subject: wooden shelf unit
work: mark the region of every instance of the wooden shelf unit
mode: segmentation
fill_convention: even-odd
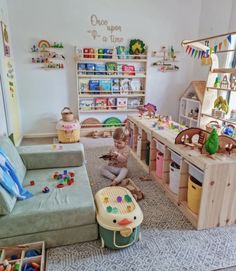
[[[204,44],[206,40],[214,40],[222,37],[226,38],[230,35],[236,35],[236,32],[229,32],[231,33],[226,33],[214,36],[208,37],[205,39],[199,39],[188,41],[183,41],[182,44],[184,46],[190,46],[195,48],[195,50],[200,50],[204,52],[212,52],[208,55],[211,59],[211,65],[208,76],[206,87],[206,91],[205,91],[202,103],[202,108],[200,122],[200,127],[206,130],[206,125],[208,125],[212,119],[220,121],[220,125],[225,123],[232,124],[236,127],[235,122],[229,121],[226,119],[215,118],[212,114],[211,110],[214,108],[214,102],[218,96],[223,95],[222,92],[235,92],[236,90],[230,87],[225,88],[219,87],[215,87],[216,78],[221,76],[221,80],[224,75],[227,76],[227,80],[230,86],[230,80],[231,75],[236,75],[236,68],[226,67],[226,63],[227,55],[231,53],[236,51],[236,50],[229,47],[224,50],[218,49],[220,50],[213,50],[208,46]],[[223,58],[219,58],[219,56],[223,56]],[[219,67],[223,65],[225,67]]]
[[[39,241],[41,242],[29,243],[21,245],[17,245],[9,247],[0,248],[0,268],[5,260],[8,260],[9,264],[13,266],[17,263],[19,263],[19,269],[17,270],[21,271],[25,270],[25,265],[28,264],[33,263],[37,263],[40,267],[39,271],[44,271],[45,265],[45,245],[44,241]],[[35,250],[39,252],[40,252],[38,256],[29,257],[25,256],[27,255],[27,251],[31,251],[29,250]],[[10,258],[14,256],[14,261]]]
[[[180,123],[188,127],[199,127],[200,123],[200,118],[201,106],[205,89],[206,85],[206,81],[192,81],[189,85],[180,99],[179,110],[179,123]],[[193,98],[189,98],[189,95],[193,96],[194,94],[195,99]],[[189,116],[192,114],[192,117]],[[195,118],[193,118],[194,115]]]
[[[210,158],[196,150],[193,150],[183,145],[174,144],[177,133],[168,129],[158,130],[152,127],[154,119],[149,119],[135,115],[128,115],[128,126],[131,132],[132,138],[129,143],[133,154],[146,169],[152,178],[161,188],[165,194],[181,211],[194,226],[198,229],[203,229],[234,224],[236,223],[236,184],[235,180],[236,170],[236,154],[227,155],[225,154],[216,154],[214,159]],[[189,164],[202,171],[204,178],[203,180],[199,214],[195,214],[188,208],[187,199],[189,171]],[[169,171],[171,160],[170,151],[173,151],[181,156],[180,173],[179,189],[177,194],[173,193],[169,187]],[[156,176],[156,159],[157,147],[160,142],[164,152],[162,177]],[[143,151],[145,153],[145,144],[146,140],[150,140],[150,147],[149,166],[141,159]],[[138,136],[141,136],[142,148],[137,147]]]
[[[108,116],[104,113],[112,113],[112,116],[117,117],[115,113],[119,114],[118,116],[123,122],[127,117],[127,113],[133,112],[137,112],[137,106],[145,104],[146,88],[147,54],[147,49],[144,54],[138,56],[130,55],[126,55],[126,58],[119,58],[119,56],[108,54],[102,54],[86,53],[86,57],[84,57],[84,53],[76,47],[75,50],[75,58],[76,76],[78,99],[78,112],[81,123],[87,118],[88,113],[97,114],[97,117],[102,124]],[[89,80],[91,83],[91,80],[99,82],[99,89],[95,90],[89,89]],[[107,81],[111,82],[111,89],[102,89],[103,87],[101,81]],[[106,62],[109,65],[114,62],[115,70],[107,70]],[[135,71],[130,70],[128,71],[122,69],[126,65],[135,67]],[[99,100],[104,99],[105,106],[102,109],[99,104]],[[122,109],[122,105],[118,106],[118,102],[127,104],[127,108]],[[88,65],[93,65],[94,63],[95,69],[93,70],[87,69]],[[89,129],[94,130],[94,127],[85,127],[81,129]],[[106,68],[99,70],[99,65]],[[93,118],[93,115],[88,116]]]

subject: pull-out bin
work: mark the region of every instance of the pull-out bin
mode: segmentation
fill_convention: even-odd
[[[202,171],[191,164],[187,162],[189,165],[189,172],[188,189],[187,198],[188,206],[192,212],[198,214],[199,212],[200,203],[202,190],[202,185],[204,177],[204,173]]]
[[[160,151],[157,151],[156,160],[156,175],[160,178],[162,178],[163,168],[164,161],[164,157],[163,153],[159,152]]]
[[[163,171],[164,159],[165,145],[158,141],[156,141],[156,147],[157,151],[156,158],[156,175],[160,178],[162,178]]]
[[[169,187],[172,192],[176,194],[178,194],[179,189],[180,173],[180,167],[177,163],[173,162],[170,165],[170,176]]]
[[[174,193],[177,194],[178,194],[179,190],[180,176],[180,167],[182,159],[182,157],[174,151],[170,150],[171,152],[171,158],[172,162],[170,165],[169,185],[170,190]]]

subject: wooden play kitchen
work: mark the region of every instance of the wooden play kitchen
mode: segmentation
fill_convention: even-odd
[[[28,270],[34,270],[43,271],[45,267],[45,245],[44,241],[39,241],[41,242],[30,243],[19,245],[8,247],[0,248],[0,266],[0,270],[10,270],[8,271],[15,270],[19,271]]]
[[[197,149],[193,149],[182,144],[175,144],[176,137],[180,133],[176,128],[167,127],[163,129],[159,129],[153,125],[157,120],[142,116],[135,115],[128,115],[128,126],[130,130],[131,137],[129,144],[132,150],[132,153],[151,176],[153,180],[158,183],[168,198],[175,204],[197,229],[203,229],[228,225],[236,223],[236,184],[235,180],[236,172],[236,153],[217,153],[213,159],[202,153]],[[146,147],[150,145],[150,150]]]

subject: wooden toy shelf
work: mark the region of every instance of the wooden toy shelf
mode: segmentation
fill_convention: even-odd
[[[85,50],[75,47],[75,58],[76,78],[78,98],[78,112],[81,123],[82,122],[87,119],[88,113],[95,114],[94,116],[102,123],[109,117],[119,118],[123,122],[127,117],[127,113],[133,112],[137,112],[137,106],[145,104],[146,88],[147,54],[147,50],[142,55],[130,55],[128,54],[119,56],[113,49],[114,54],[88,53],[83,51]],[[84,126],[83,129],[94,131],[94,127]],[[106,127],[100,127],[101,130]],[[94,117],[91,114],[89,117]]]
[[[200,128],[206,129],[207,125],[213,120],[220,121],[219,125],[230,124],[235,126],[236,122],[231,121],[229,118],[229,114],[231,110],[236,108],[228,108],[228,103],[225,110],[217,108],[217,105],[215,107],[215,102],[218,97],[221,96],[226,100],[230,97],[230,93],[236,91],[235,83],[236,68],[232,68],[230,63],[227,63],[226,59],[230,58],[230,54],[236,51],[233,46],[233,42],[231,42],[231,38],[235,38],[236,32],[231,32],[209,37],[193,40],[187,40],[182,42],[183,47],[190,47],[207,55],[211,60],[211,66],[209,72],[206,86],[206,90],[203,97],[201,114],[200,123]],[[226,48],[221,48],[222,42],[218,43],[223,39],[227,42],[228,37],[230,41],[229,44],[225,43],[224,46]],[[217,115],[213,111],[217,109],[220,117],[216,117]],[[208,46],[205,45],[205,41],[208,41]],[[219,44],[214,46],[214,50],[212,46],[214,42],[214,44]],[[211,40],[215,40],[212,43]],[[223,118],[224,114],[226,116]],[[220,38],[220,40],[216,40]]]
[[[10,265],[11,264],[12,268],[16,263],[19,264],[19,269],[16,269],[20,271],[26,270],[25,269],[26,264],[29,265],[32,263],[37,265],[39,267],[34,270],[44,271],[45,263],[45,245],[44,240],[40,242],[30,243],[26,244],[0,248],[0,267],[5,263],[6,259]],[[32,250],[37,251],[39,255],[30,257],[28,256],[27,258],[27,252],[29,251]],[[8,269],[11,270],[16,270],[14,269]]]
[[[162,131],[152,127],[153,122],[157,120],[144,118],[137,115],[128,115],[128,126],[131,132],[132,140],[130,140],[130,146],[133,154],[150,175],[154,181],[158,183],[166,195],[181,211],[197,229],[203,229],[233,224],[236,224],[236,184],[235,180],[236,170],[236,154],[227,155],[225,154],[216,154],[215,159],[209,158],[205,155],[201,154],[198,150],[193,150],[188,147],[174,143],[177,132],[166,128]],[[188,186],[188,182],[190,166],[199,171],[203,175],[202,189],[199,212],[197,215],[189,209],[187,201]],[[180,157],[180,176],[178,188],[178,193],[172,192],[170,188],[170,165],[172,161],[172,151]],[[163,166],[160,178],[156,173],[156,162],[157,152],[163,153]],[[144,157],[148,152],[146,148],[148,142],[150,143],[149,161]]]

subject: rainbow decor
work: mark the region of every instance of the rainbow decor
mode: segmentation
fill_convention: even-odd
[[[43,49],[48,48],[52,47],[51,46],[50,43],[46,40],[40,40],[38,44],[38,47]]]

